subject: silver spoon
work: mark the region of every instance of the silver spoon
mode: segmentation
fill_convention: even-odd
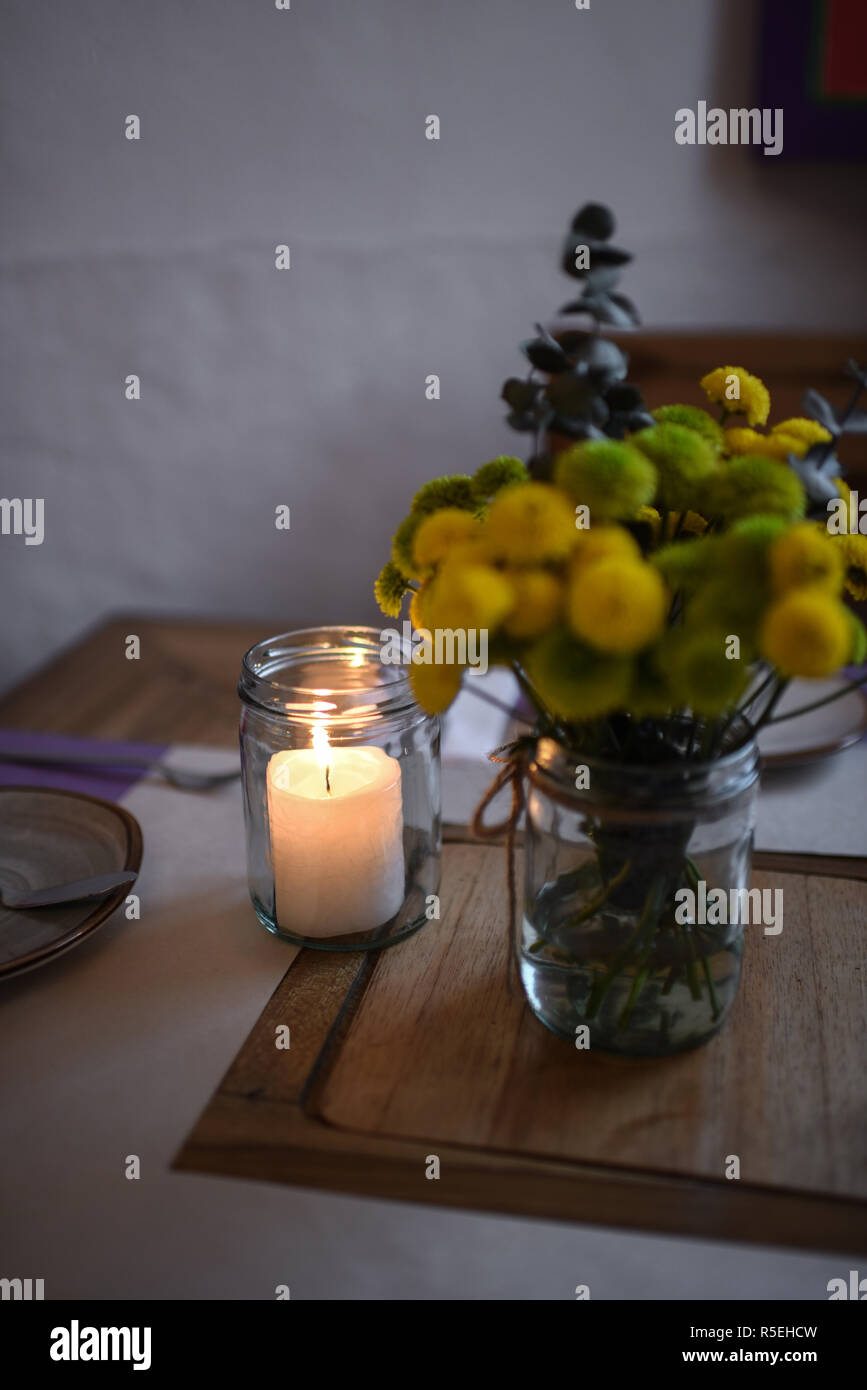
[[[210,773],[172,767],[162,762],[141,758],[114,755],[29,753],[17,751],[6,751],[0,748],[0,761],[26,765],[91,767],[141,767],[159,776],[178,789],[194,791],[208,790],[238,779],[241,774],[240,766],[230,771]]]
[[[8,909],[27,909],[101,897],[123,886],[129,885],[137,880],[137,871],[126,870],[102,874],[89,878],[52,885],[36,890],[21,891],[0,887],[0,903]]]

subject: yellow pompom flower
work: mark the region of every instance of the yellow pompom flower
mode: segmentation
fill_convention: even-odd
[[[416,572],[434,567],[442,561],[456,544],[480,533],[480,525],[468,511],[452,507],[447,507],[428,514],[422,519],[412,537],[412,558]]]
[[[793,437],[803,442],[807,448],[817,444],[830,442],[832,438],[830,431],[816,421],[808,418],[794,417],[778,423],[772,427],[772,434],[778,433]]]
[[[467,629],[488,630],[497,628],[514,606],[515,596],[511,584],[497,569],[487,565],[446,561],[432,581],[423,603],[428,629]]]
[[[531,482],[507,486],[495,496],[484,524],[484,537],[496,555],[511,564],[530,564],[564,559],[571,549],[575,539],[575,514],[567,498],[556,488],[545,483]]]
[[[770,411],[770,394],[762,381],[741,367],[723,366],[712,371],[702,378],[700,384],[711,401],[721,404],[728,413],[741,413],[745,415],[750,426],[766,424]]]
[[[536,638],[551,628],[559,617],[563,599],[562,585],[550,571],[539,569],[529,569],[517,571],[510,571],[507,576],[514,593],[514,606],[502,626],[508,636],[518,639]]]
[[[434,715],[444,712],[453,701],[460,689],[462,669],[459,665],[431,663],[411,664],[409,673],[411,687],[417,703],[428,713]]]
[[[850,504],[851,490],[844,479],[837,477],[832,480],[838,491],[839,496],[845,503],[845,510],[848,515],[850,511]]]
[[[792,452],[802,458],[809,446],[806,440],[780,431],[765,435],[749,428],[733,428],[725,431],[725,443],[728,453],[737,456],[751,454],[772,458],[784,462]]]
[[[658,545],[662,529],[662,518],[659,511],[654,507],[645,505],[640,508],[633,519],[636,522],[644,524],[650,528],[651,544]]]
[[[431,584],[431,580],[425,580],[413,594],[409,609],[409,617],[414,629],[426,629],[428,625],[426,613],[426,599],[429,594]]]
[[[599,526],[577,530],[575,540],[575,547],[571,560],[572,565],[583,567],[606,559],[641,560],[640,547],[630,532],[619,526]]]
[[[766,437],[758,431],[744,427],[734,427],[725,430],[723,435],[724,443],[724,451],[728,454],[737,455],[761,452],[761,446]]]
[[[867,537],[858,533],[849,533],[833,538],[830,542],[841,555],[846,591],[857,601],[867,601]]]
[[[707,530],[709,523],[704,517],[693,511],[687,511],[681,522],[681,533],[689,535],[700,536]]]
[[[778,594],[807,585],[815,585],[834,594],[839,593],[843,583],[843,558],[840,550],[822,529],[809,523],[801,523],[792,527],[770,545],[768,557],[770,578],[773,591]]]
[[[771,605],[762,623],[759,640],[761,654],[786,677],[821,678],[833,674],[848,660],[852,642],[852,631],[847,610],[842,603],[819,589],[810,587],[790,591]]]
[[[667,591],[658,571],[642,561],[613,558],[577,568],[570,582],[567,600],[567,613],[570,626],[577,635],[598,649],[612,654],[627,655],[637,651],[655,638],[663,628],[668,605]]]
[[[453,545],[446,558],[449,563],[453,562],[464,564],[491,564],[495,557],[491,547],[485,537],[481,526],[477,523],[475,527],[475,534],[466,540],[459,541]]]

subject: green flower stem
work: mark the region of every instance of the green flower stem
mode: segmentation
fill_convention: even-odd
[[[656,928],[658,910],[665,879],[661,876],[653,881],[646,897],[638,924],[626,944],[617,955],[600,981],[593,985],[585,1013],[585,1019],[595,1017],[604,999],[623,967],[632,958],[636,948],[648,931]]]
[[[678,964],[674,964],[669,971],[661,991],[662,996],[669,994],[680,975],[682,967]]]
[[[701,985],[696,966],[697,960],[694,937],[688,926],[683,926],[683,932],[690,958],[686,964],[686,974],[691,996],[695,1000],[700,1000],[702,996]],[[685,873],[689,885],[695,892],[701,877],[698,867],[690,855],[685,858]],[[706,957],[702,955],[702,962],[711,993],[712,1009],[720,1010],[715,990],[707,971]]]
[[[710,755],[714,740],[715,730],[716,727],[714,722],[710,721],[705,727],[703,731],[700,744],[699,761],[706,761]]]
[[[627,1001],[618,1018],[616,1026],[619,1029],[626,1027],[648,976],[649,972],[646,966],[639,970],[634,979]]]
[[[720,749],[727,733],[739,717],[743,718],[752,728],[752,722],[746,712],[750,709],[767,689],[772,684],[779,679],[778,673],[773,668],[755,690],[740,706],[736,706],[720,728],[715,745],[715,752]]]
[[[770,721],[774,709],[790,683],[788,679],[781,679],[771,699],[766,707],[764,712],[757,722],[753,726],[753,736],[767,723]]]
[[[690,959],[686,962],[685,969],[691,996],[695,1001],[699,1001],[702,996],[701,985],[697,969],[697,959],[694,940],[688,928],[684,928],[684,934]]]
[[[626,877],[631,867],[631,861],[627,861],[618,872],[603,888],[597,895],[578,912],[561,924],[560,928],[578,926],[596,913],[607,901],[613,889],[619,885]]]
[[[847,681],[845,688],[812,703],[781,715],[766,719],[767,724],[776,724],[814,710],[831,703],[854,690],[861,688],[867,683],[867,674],[855,681]]]
[[[717,1019],[722,1012],[707,955],[702,955],[702,968],[707,983],[711,1001],[712,1011],[712,1018]]]

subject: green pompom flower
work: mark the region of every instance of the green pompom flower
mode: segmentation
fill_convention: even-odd
[[[690,629],[703,630],[723,629],[727,636],[737,636],[740,640],[742,657],[751,659],[755,651],[758,629],[764,613],[769,592],[765,586],[748,580],[742,575],[737,583],[728,578],[715,577],[705,584],[687,601],[686,618]]]
[[[654,427],[647,428],[632,436],[630,442],[651,460],[656,467],[659,479],[658,492],[661,499],[661,510],[684,512],[691,509],[702,513],[707,484],[718,470],[717,455],[711,445],[694,430],[678,423],[661,423]]]
[[[755,514],[738,520],[730,529],[725,538],[726,543],[732,545],[739,542],[758,547],[767,547],[788,530],[789,523],[783,516],[771,514]]]
[[[477,498],[474,490],[473,481],[468,475],[446,475],[426,482],[413,497],[411,512],[419,514],[426,514],[444,507],[456,507],[475,511],[477,504]]]
[[[394,534],[392,542],[391,560],[397,569],[408,579],[420,577],[420,571],[413,558],[413,546],[415,534],[423,519],[423,515],[419,513],[411,513],[400,524]]]
[[[779,515],[793,519],[804,516],[806,501],[804,489],[798,477],[788,466],[768,457],[757,455],[744,455],[732,459],[728,465],[721,469],[708,486],[708,509],[711,514],[727,519],[744,518],[758,513]]]
[[[775,541],[790,530],[790,523],[785,516],[760,514],[739,519],[718,541],[718,576],[723,583],[730,585],[733,591],[747,591],[766,588],[770,581],[770,548]]]
[[[659,407],[651,412],[652,417],[660,424],[671,423],[686,427],[701,435],[717,453],[721,451],[724,439],[724,431],[719,422],[706,410],[686,404],[673,404]]]
[[[848,660],[851,665],[861,665],[867,658],[867,632],[864,625],[854,612],[847,608],[846,610],[852,631],[852,648]]]
[[[389,616],[395,618],[399,616],[404,597],[410,586],[406,577],[393,561],[387,561],[375,582],[374,588],[375,598],[381,610]]]
[[[639,509],[652,501],[657,489],[657,473],[651,462],[642,452],[627,443],[607,439],[587,441],[573,446],[559,455],[555,463],[554,479],[577,503],[587,506],[594,521],[600,521],[634,517]]]
[[[749,666],[746,660],[731,657],[726,653],[730,648],[730,635],[723,626],[692,631],[680,630],[665,646],[665,663],[669,681],[678,703],[700,716],[715,717],[733,707],[743,692],[749,679]]]
[[[500,456],[480,466],[472,478],[472,487],[475,498],[479,501],[483,501],[509,484],[529,481],[529,474],[526,466],[518,457]]]
[[[658,567],[670,590],[692,592],[705,581],[718,554],[719,540],[714,537],[700,537],[670,543],[648,557]]]
[[[556,629],[539,640],[528,652],[525,665],[530,678],[546,706],[558,717],[581,722],[599,717],[624,706],[627,700],[632,676],[632,663],[628,658],[601,654],[583,645],[562,629]]]
[[[639,657],[636,663],[627,706],[630,713],[638,720],[662,718],[671,712],[676,706],[669,687],[667,676],[652,659],[654,650]]]

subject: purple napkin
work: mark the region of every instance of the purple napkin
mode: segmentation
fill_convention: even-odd
[[[29,786],[81,792],[112,801],[120,801],[130,789],[147,774],[147,768],[124,766],[122,760],[126,756],[157,761],[165,752],[168,746],[96,740],[61,735],[0,729],[0,786]],[[84,755],[89,753],[101,758],[116,755],[118,764],[100,764],[96,766],[28,765],[24,763],[3,761],[3,751],[13,752],[17,755],[32,753],[42,755]]]

